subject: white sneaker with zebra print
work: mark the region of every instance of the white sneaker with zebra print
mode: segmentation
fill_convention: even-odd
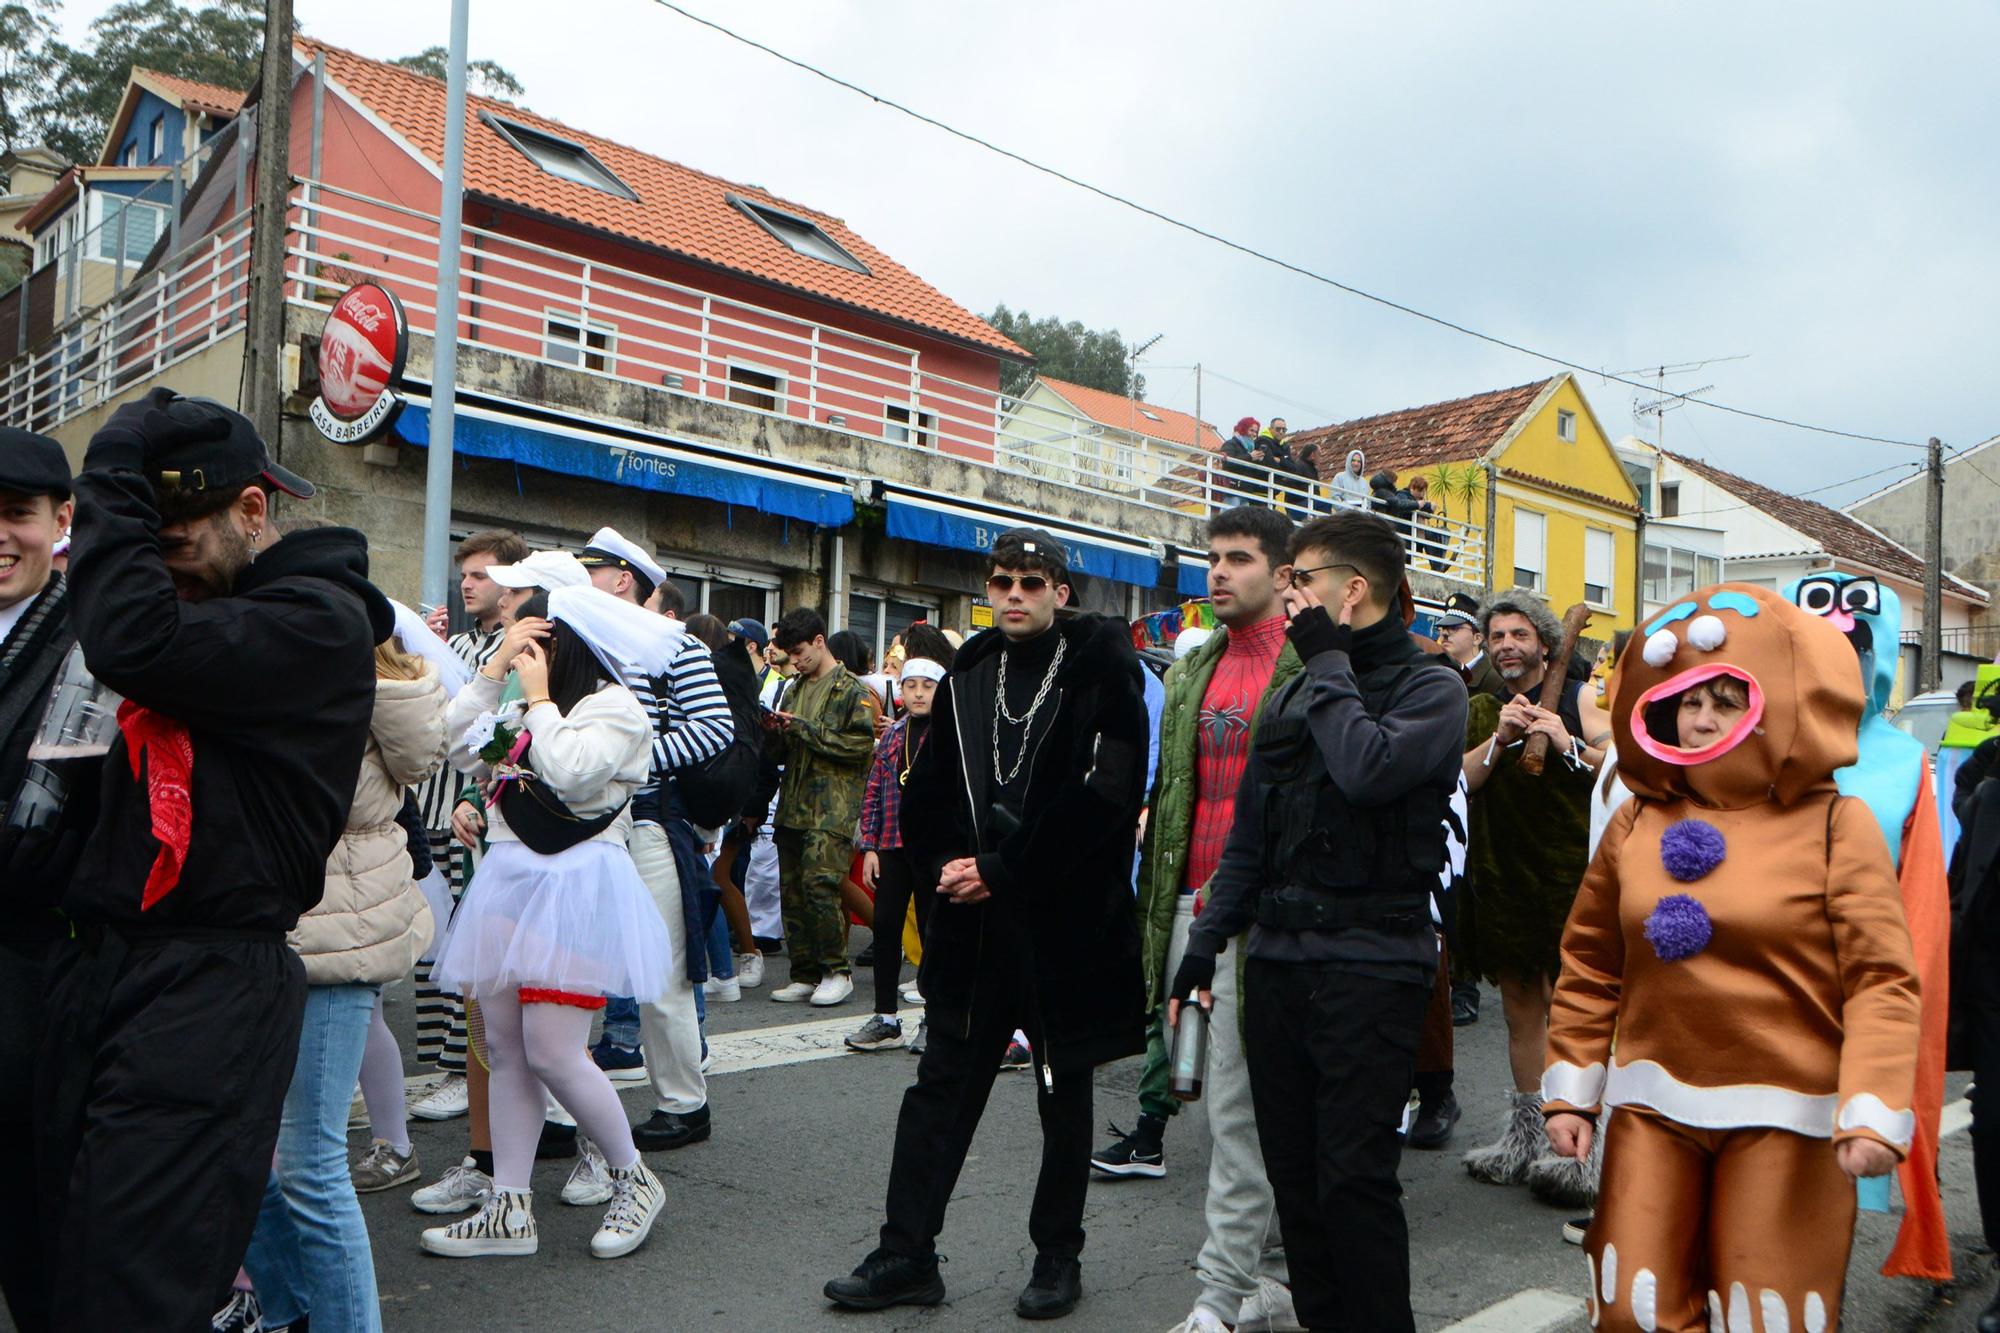
[[[620,1257],[635,1250],[644,1242],[664,1202],[664,1188],[659,1180],[641,1160],[626,1169],[608,1168],[614,1196],[600,1227],[590,1242],[593,1256],[606,1259]]]
[[[421,1248],[426,1252],[448,1257],[474,1257],[488,1255],[532,1255],[538,1250],[538,1233],[532,1210],[532,1190],[515,1191],[494,1189],[478,1212],[446,1226],[424,1230],[420,1238]]]

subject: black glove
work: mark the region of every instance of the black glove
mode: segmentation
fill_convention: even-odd
[[[1215,958],[1191,953],[1185,954],[1169,988],[1168,998],[1187,1003],[1191,1002],[1191,998],[1197,991],[1212,991],[1216,967]]]
[[[1291,619],[1287,633],[1301,661],[1309,661],[1320,653],[1332,650],[1351,652],[1354,638],[1352,626],[1337,623],[1324,606],[1308,606]]]

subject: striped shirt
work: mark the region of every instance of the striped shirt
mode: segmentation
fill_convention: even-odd
[[[661,816],[660,785],[663,777],[719,754],[731,743],[735,732],[733,718],[707,646],[691,635],[683,635],[665,675],[649,680],[635,675],[626,681],[654,723],[653,758],[648,782],[633,797],[634,820],[658,822]]]
[[[462,776],[452,770],[448,760],[417,789],[417,800],[424,826],[433,833],[449,833],[451,812]],[[477,672],[493,657],[506,633],[504,625],[497,623],[491,631],[480,630],[477,626],[449,637],[448,645],[472,671]]]

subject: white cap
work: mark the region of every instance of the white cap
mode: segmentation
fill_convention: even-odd
[[[586,545],[582,562],[587,566],[592,563],[592,556],[599,556],[611,562],[622,562],[645,577],[656,587],[665,581],[666,573],[653,557],[614,529],[608,526],[599,529]]]
[[[919,679],[940,682],[946,677],[946,669],[934,660],[923,657],[906,659],[902,672],[902,679],[906,680]]]
[[[1173,644],[1173,649],[1176,660],[1186,657],[1198,648],[1210,638],[1214,631],[1200,626],[1190,626],[1180,631]]]
[[[565,551],[546,550],[533,552],[517,564],[490,566],[486,572],[495,583],[510,589],[538,588],[549,592],[561,587],[588,586],[590,582],[588,571],[575,556]]]

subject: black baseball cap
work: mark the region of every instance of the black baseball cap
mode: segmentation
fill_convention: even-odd
[[[68,499],[71,493],[72,474],[64,449],[53,439],[20,428],[0,427],[0,490],[25,495],[47,495],[60,500]]]
[[[1444,628],[1459,625],[1477,625],[1480,607],[1476,599],[1465,593],[1453,593],[1447,599],[1444,610],[1436,619],[1437,627]]]
[[[225,492],[259,480],[298,498],[310,498],[316,493],[312,482],[275,463],[249,418],[208,398],[178,397],[164,408],[176,427],[171,441],[154,446],[148,453],[148,465],[157,488],[185,493]]]

